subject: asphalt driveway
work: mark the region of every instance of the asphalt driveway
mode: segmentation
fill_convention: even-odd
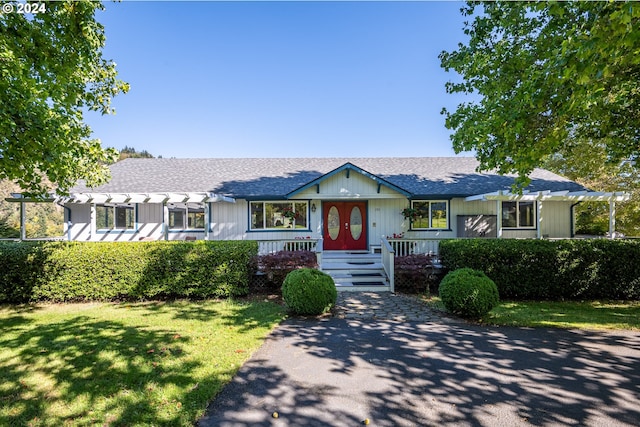
[[[243,367],[233,380],[211,404],[206,415],[197,424],[201,427],[258,426],[359,426],[368,418],[371,426],[514,426],[523,425],[546,426],[564,425],[587,426],[640,426],[640,332],[600,332],[572,330],[486,327],[451,321],[403,322],[331,318],[323,321],[291,319],[283,323]]]

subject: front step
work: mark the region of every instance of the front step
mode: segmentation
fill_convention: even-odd
[[[321,270],[330,275],[333,279],[336,285],[337,290],[342,291],[389,291],[390,287],[381,260],[381,255],[368,252],[352,251],[325,251],[323,254]]]

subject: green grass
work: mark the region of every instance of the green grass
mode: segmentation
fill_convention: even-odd
[[[49,426],[71,425],[75,426],[104,425],[149,426],[154,425],[189,426],[204,413],[207,404],[232,377],[245,360],[260,346],[264,338],[284,316],[284,310],[278,305],[267,302],[242,303],[229,301],[209,301],[195,302],[179,301],[129,304],[106,304],[101,303],[9,307],[0,307],[0,425]]]
[[[602,302],[598,301],[582,302],[538,302],[503,301],[487,315],[481,319],[481,323],[493,325],[529,327],[554,327],[558,328],[630,330],[640,330],[640,302]],[[434,297],[425,301],[432,309],[446,311],[439,298]]]

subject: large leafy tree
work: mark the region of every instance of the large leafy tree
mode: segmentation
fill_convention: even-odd
[[[28,195],[41,196],[49,190],[48,182],[52,183],[58,193],[64,193],[80,179],[84,179],[90,185],[99,185],[109,178],[107,165],[118,159],[116,150],[103,148],[98,140],[90,140],[91,130],[83,121],[83,112],[89,110],[107,114],[112,113],[111,100],[116,94],[128,91],[128,84],[118,80],[114,62],[103,59],[102,52],[105,42],[104,27],[95,20],[95,12],[104,8],[99,0],[66,1],[46,2],[46,10],[36,14],[0,13],[0,178],[15,181]]]
[[[454,70],[462,77],[462,81],[450,82],[445,86],[449,93],[476,94],[478,100],[460,104],[455,111],[443,110],[446,126],[453,131],[452,140],[455,151],[475,151],[483,169],[495,169],[502,173],[518,173],[520,185],[528,182],[526,175],[552,155],[569,156],[579,147],[588,154],[590,146],[602,148],[602,156],[598,159],[614,165],[637,159],[640,153],[640,2],[484,2],[468,4],[460,10],[470,18],[463,30],[470,40],[454,51],[440,53],[441,64],[447,71]]]
[[[624,191],[630,194],[630,200],[616,204],[616,230],[628,236],[640,236],[640,168],[636,167],[633,161],[624,161],[616,163],[608,162],[606,145],[602,140],[598,143],[566,145],[563,154],[558,153],[548,157],[543,166],[548,169],[574,180],[592,190],[609,192]],[[601,202],[582,202],[576,208],[576,233],[604,235],[609,229],[609,205]]]

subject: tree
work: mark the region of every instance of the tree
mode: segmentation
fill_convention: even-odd
[[[127,158],[153,158],[155,157],[146,150],[138,151],[133,147],[126,146],[120,150],[119,155],[119,160],[123,160]]]
[[[100,185],[109,178],[107,165],[117,160],[117,150],[102,148],[99,140],[90,140],[91,130],[83,121],[83,110],[97,111],[106,114],[112,113],[111,99],[118,94],[128,92],[129,85],[118,80],[114,62],[103,59],[102,52],[105,42],[104,27],[95,20],[95,10],[104,10],[99,0],[66,1],[43,3],[47,10],[36,14],[27,15],[14,12],[0,14],[0,180],[7,179],[15,181],[28,196],[42,196],[49,191],[47,182],[51,182],[58,193],[63,194],[81,178],[90,186]]]
[[[459,44],[457,51],[440,53],[441,67],[460,73],[463,82],[447,82],[447,93],[479,94],[479,101],[461,103],[453,113],[444,109],[446,127],[453,131],[451,138],[456,152],[475,150],[483,170],[494,169],[501,173],[517,173],[520,186],[528,183],[526,175],[550,156],[557,154],[568,155],[567,146],[582,145],[587,152],[592,145],[603,147],[606,161],[614,165],[626,160],[634,161],[640,154],[640,2],[487,2],[483,3],[469,3],[460,11],[474,20],[465,23],[464,33],[470,37],[467,45]]]
[[[607,161],[606,144],[602,142],[598,143],[567,145],[563,150],[565,154],[559,153],[549,157],[542,166],[577,182],[592,190],[608,192],[624,191],[630,194],[630,200],[616,204],[616,230],[628,236],[640,236],[640,169],[630,161],[624,161],[616,164]],[[609,205],[601,202],[584,202],[576,207],[576,226],[575,233],[580,234],[588,234],[603,235],[609,231]]]

